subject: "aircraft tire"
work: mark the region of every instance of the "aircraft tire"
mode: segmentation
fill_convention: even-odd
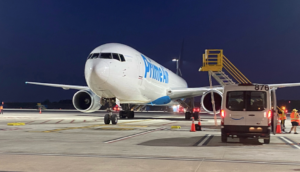
[[[118,116],[116,114],[112,114],[114,115],[111,115],[111,121],[113,125],[114,123],[114,125],[118,123]]]
[[[105,114],[104,119],[104,123],[106,124],[110,124],[110,119],[109,114]]]

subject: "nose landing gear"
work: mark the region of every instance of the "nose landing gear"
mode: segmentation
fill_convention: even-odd
[[[108,104],[109,102],[109,109],[108,107],[107,112],[110,114],[105,114],[104,119],[104,123],[106,124],[110,124],[110,120],[112,124],[116,125],[118,122],[118,118],[119,118],[117,114],[113,114],[112,107],[112,99],[109,99]]]

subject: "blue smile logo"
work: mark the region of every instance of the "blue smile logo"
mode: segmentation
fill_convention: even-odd
[[[145,69],[144,79],[145,77],[146,79],[149,75],[149,78],[152,78],[160,82],[167,83],[169,82],[168,74],[167,70],[166,72],[162,66],[158,67],[150,62],[150,60],[148,60],[145,56],[141,55],[144,61]]]

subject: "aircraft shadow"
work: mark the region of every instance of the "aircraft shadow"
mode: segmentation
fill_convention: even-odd
[[[171,138],[155,139],[140,143],[137,145],[150,146],[164,146],[183,147],[189,147],[196,146],[194,147],[200,146],[204,147],[204,146],[208,147],[225,146],[231,146],[229,147],[236,146],[254,146],[263,145],[263,143],[260,143],[258,139],[228,139],[228,143],[222,143],[221,141],[221,137],[219,136],[213,136],[212,139],[207,142],[202,143],[199,143],[202,137],[183,137]]]

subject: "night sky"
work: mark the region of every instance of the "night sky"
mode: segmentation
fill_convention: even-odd
[[[121,43],[131,46],[171,70],[175,71],[175,63],[170,60],[179,56],[183,38],[185,40],[182,69],[183,77],[188,83],[189,87],[199,87],[208,85],[207,72],[197,72],[202,65],[202,55],[205,49],[214,48],[224,49],[224,54],[254,83],[279,83],[300,82],[300,0],[294,0],[285,1],[279,0],[239,0],[231,1],[227,0],[163,1],[159,0],[147,1],[120,0],[116,1],[55,0],[51,1],[39,0],[0,0],[0,70],[1,74],[0,87],[0,100],[8,102],[16,101],[37,102],[47,99],[54,101],[71,98],[76,91],[63,89],[31,85],[26,85],[24,81],[30,81],[77,85],[86,85],[84,77],[84,67],[87,56],[95,47],[107,43]],[[286,88],[278,90],[278,99],[300,99],[300,87]]]

